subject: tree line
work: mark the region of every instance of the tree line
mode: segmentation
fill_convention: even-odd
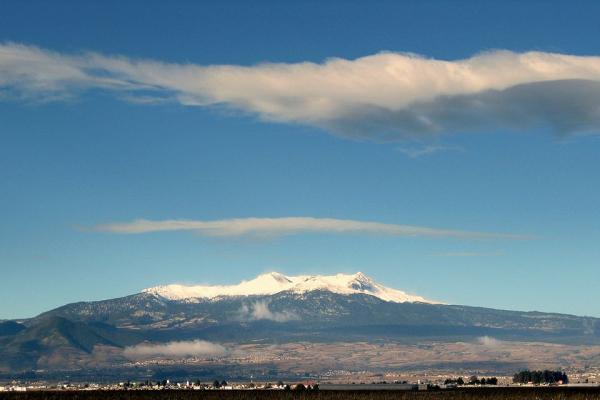
[[[568,377],[565,372],[559,371],[552,371],[548,370],[540,371],[533,371],[525,370],[519,372],[514,375],[513,379],[513,383],[524,383],[545,384],[549,384],[560,383],[564,384],[568,383]]]
[[[446,379],[444,383],[446,385],[453,384],[458,386],[467,385],[497,385],[499,380],[495,377],[491,377],[487,378],[483,377],[480,379],[476,376],[472,376],[466,381],[461,377],[454,379]]]

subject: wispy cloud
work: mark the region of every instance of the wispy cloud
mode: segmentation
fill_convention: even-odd
[[[443,257],[488,257],[501,256],[505,253],[500,251],[492,252],[479,252],[465,251],[460,252],[450,252],[440,253],[434,254],[434,256]]]
[[[455,146],[435,145],[427,144],[429,145],[414,145],[410,146],[398,147],[397,150],[401,153],[411,158],[419,158],[425,156],[429,156],[437,153],[449,151],[465,151],[462,147]]]
[[[239,319],[245,321],[271,320],[277,322],[285,322],[299,319],[299,317],[288,311],[272,311],[269,307],[269,301],[255,301],[249,305],[244,303],[239,311]]]
[[[261,236],[278,236],[302,233],[332,233],[341,234],[362,233],[401,236],[415,236],[483,239],[489,238],[502,239],[531,239],[533,236],[505,233],[481,232],[442,229],[408,225],[391,224],[375,222],[327,218],[299,217],[283,217],[281,218],[247,218],[206,221],[194,220],[166,220],[158,221],[139,219],[131,222],[102,224],[91,228],[91,230],[122,234],[137,234],[153,232],[176,231],[192,231],[200,235],[216,237],[231,237],[248,235]]]
[[[540,125],[560,133],[597,132],[600,128],[600,57],[537,52],[516,53],[508,51],[493,51],[454,61],[437,60],[407,53],[380,53],[352,60],[333,58],[321,63],[265,63],[252,66],[178,64],[91,53],[65,54],[22,44],[0,43],[0,97],[31,101],[63,99],[79,95],[82,91],[99,89],[118,93],[118,97],[143,104],[154,104],[169,101],[191,106],[225,106],[256,115],[265,120],[313,125],[344,137],[380,141],[427,136],[434,133],[475,130],[487,127],[521,130]]]
[[[497,347],[501,345],[502,343],[503,342],[499,340],[489,336],[484,336],[477,338],[477,340],[478,344],[488,347]]]
[[[176,341],[158,344],[146,343],[126,347],[124,350],[124,355],[129,358],[136,359],[142,359],[155,357],[178,358],[192,356],[202,356],[213,357],[227,354],[227,349],[222,345],[202,340],[194,340],[192,341]]]

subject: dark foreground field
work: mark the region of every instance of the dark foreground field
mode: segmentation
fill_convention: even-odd
[[[441,391],[418,392],[396,391],[330,391],[308,392],[258,391],[94,391],[64,392],[58,391],[14,393],[0,393],[0,399],[5,400],[90,400],[94,399],[119,400],[190,400],[194,399],[203,400],[393,400],[407,400],[411,399],[420,400],[467,400],[471,399],[504,400],[540,400],[544,399],[555,400],[577,400],[600,399],[600,388],[483,388],[481,389],[465,389]]]

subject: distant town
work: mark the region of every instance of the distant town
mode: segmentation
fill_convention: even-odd
[[[285,382],[281,380],[274,382],[260,382],[246,381],[232,382],[216,379],[210,383],[199,380],[188,380],[182,381],[166,379],[153,381],[149,380],[139,381],[126,381],[106,383],[82,382],[57,382],[14,380],[10,382],[0,383],[0,392],[51,391],[130,391],[173,390],[203,390],[212,391],[245,390],[315,391],[320,390],[376,390],[429,391],[462,388],[499,387],[581,387],[600,388],[600,371],[581,373],[574,372],[569,376],[566,372],[545,370],[541,371],[522,370],[512,376],[461,376],[441,374],[437,375],[427,375],[413,381],[401,380],[393,380],[345,382],[324,379],[318,380],[305,380],[293,382]],[[345,371],[336,371],[335,375],[339,375]]]

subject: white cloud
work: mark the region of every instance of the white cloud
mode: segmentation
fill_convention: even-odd
[[[300,319],[292,313],[286,311],[280,312],[270,310],[268,301],[255,301],[249,306],[244,303],[239,311],[239,319],[245,321],[269,320],[277,322],[285,322]]]
[[[473,130],[488,127],[501,127],[519,130],[539,125],[548,127],[560,133],[599,131],[600,122],[600,57],[537,52],[516,53],[507,51],[494,51],[455,61],[436,60],[408,53],[380,53],[352,60],[333,58],[321,63],[265,63],[251,66],[178,64],[89,53],[69,55],[13,43],[0,44],[0,97],[44,100],[70,97],[84,90],[97,89],[119,92],[118,97],[143,104],[170,101],[192,106],[225,106],[256,115],[267,120],[307,124],[326,129],[340,136],[381,141],[427,135],[440,132]]]
[[[477,337],[477,342],[482,345],[488,347],[497,347],[503,343],[499,340],[489,336],[483,336],[478,338]]]
[[[124,349],[124,355],[129,358],[136,359],[140,359],[158,357],[175,357],[177,358],[193,356],[203,356],[212,357],[226,355],[227,349],[222,345],[202,340],[194,340],[192,341],[176,341],[160,344],[144,343],[133,346],[129,346]]]
[[[208,221],[192,220],[167,220],[157,221],[141,219],[130,222],[104,224],[93,227],[92,230],[123,234],[136,234],[166,231],[192,231],[202,236],[223,237],[228,237],[249,235],[262,236],[277,236],[302,233],[363,233],[402,236],[446,237],[483,239],[488,238],[511,239],[530,239],[530,236],[501,233],[479,232],[441,229],[417,226],[380,223],[374,222],[325,218],[301,217],[284,217],[280,218],[243,218]]]

